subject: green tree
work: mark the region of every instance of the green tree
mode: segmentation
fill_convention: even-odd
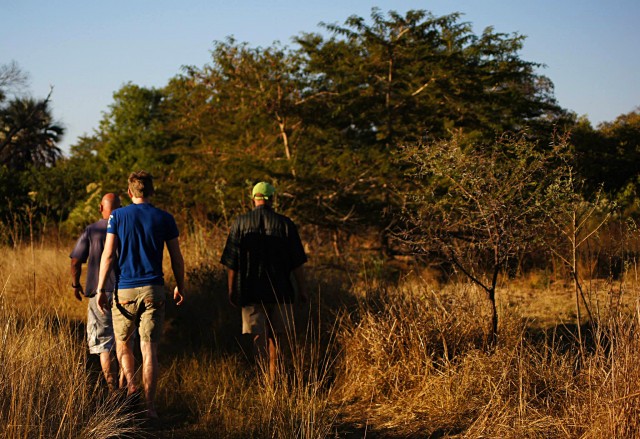
[[[82,177],[80,186],[83,190],[90,182],[96,183],[106,191],[112,191],[123,195],[126,191],[126,177],[134,170],[145,169],[154,174],[160,174],[167,171],[169,165],[175,161],[175,155],[170,152],[171,141],[165,137],[164,127],[168,121],[164,110],[165,99],[164,92],[160,89],[146,88],[127,83],[114,93],[114,100],[103,117],[95,134],[81,138],[77,144],[71,147],[71,158],[75,167],[80,168],[90,176],[90,181]]]
[[[314,162],[327,165],[320,168],[324,179],[340,181],[335,187],[332,208],[346,216],[353,210],[352,219],[381,228],[381,244],[386,247],[385,231],[390,227],[392,219],[376,214],[393,208],[396,200],[390,188],[403,186],[402,167],[390,159],[398,144],[446,138],[457,132],[487,142],[493,141],[497,133],[529,127],[532,133],[549,135],[551,124],[565,114],[553,99],[553,83],[535,71],[542,65],[521,59],[519,53],[524,41],[524,36],[496,33],[489,27],[480,35],[474,35],[470,23],[459,23],[460,13],[437,17],[425,11],[409,11],[404,16],[393,11],[385,15],[373,8],[370,21],[353,15],[342,25],[323,25],[332,35],[305,34],[296,39],[313,85],[307,92],[304,124],[308,132],[318,134],[311,141],[321,145],[323,157]],[[342,192],[340,186],[351,189]]]
[[[591,198],[602,188],[612,198],[617,200],[621,208],[625,209],[630,212],[635,212],[640,186],[640,113],[638,109],[629,113],[618,116],[614,121],[600,124],[595,130],[586,119],[579,119],[572,129],[572,141],[574,145],[577,157],[577,171],[580,177],[584,179],[584,194],[587,198]]]
[[[342,25],[323,25],[334,35],[327,39],[317,34],[306,34],[296,40],[307,59],[308,72],[322,82],[324,102],[333,109],[327,113],[341,129],[348,128],[359,133],[370,133],[363,138],[370,143],[371,135],[385,146],[394,146],[397,142],[420,141],[425,134],[436,139],[442,138],[459,129],[468,134],[478,131],[493,139],[496,133],[516,130],[561,116],[563,112],[553,97],[553,86],[549,79],[535,72],[543,65],[523,60],[518,56],[526,37],[495,32],[490,26],[479,36],[474,34],[469,23],[459,23],[459,13],[437,17],[425,11],[408,11],[405,17],[391,10],[386,18],[378,9],[372,9],[371,24],[361,17],[352,16]]]
[[[64,132],[62,126],[54,121],[49,106],[49,96],[45,99],[39,100],[28,98],[16,98],[0,109],[0,164],[5,165],[14,170],[23,171],[31,165],[40,166],[49,166],[54,165],[56,161],[61,155],[61,151],[57,145],[61,139]]]
[[[280,189],[286,192],[296,179],[300,162],[302,123],[297,114],[301,91],[305,88],[298,60],[290,51],[276,44],[266,48],[252,48],[231,39],[215,43],[210,64],[202,68],[189,67],[182,76],[173,79],[167,87],[169,123],[166,127],[168,136],[172,138],[174,151],[179,152],[180,162],[190,166],[180,166],[182,184],[187,180],[196,195],[188,198],[193,209],[204,201],[218,218],[228,216],[247,202],[247,189],[258,180],[268,178],[277,182]]]

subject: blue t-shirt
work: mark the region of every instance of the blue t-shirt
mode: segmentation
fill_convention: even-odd
[[[103,251],[107,230],[107,220],[102,219],[86,227],[84,231],[79,238],[69,257],[77,259],[83,263],[87,263],[87,271],[85,287],[84,291],[86,296],[93,296],[97,287],[101,256]],[[115,283],[115,271],[112,271],[105,282],[104,288],[108,291],[113,291]]]
[[[172,215],[147,203],[135,204],[115,210],[110,216],[107,227],[107,233],[115,234],[118,239],[118,262],[119,272],[118,289],[134,288],[151,285],[163,285],[164,281],[162,268],[163,252],[165,242],[178,238],[179,234],[175,220]]]

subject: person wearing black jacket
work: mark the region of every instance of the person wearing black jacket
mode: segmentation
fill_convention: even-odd
[[[277,335],[292,329],[293,307],[296,297],[291,277],[292,272],[295,279],[299,300],[306,303],[305,279],[303,266],[307,259],[296,226],[291,219],[274,211],[273,206],[274,186],[265,182],[260,182],[253,187],[252,196],[255,208],[251,211],[237,217],[231,227],[220,262],[227,268],[229,301],[234,306],[242,308],[242,333],[253,335],[254,345],[259,356],[268,353],[269,363],[269,377],[272,383],[275,378],[278,350]]]

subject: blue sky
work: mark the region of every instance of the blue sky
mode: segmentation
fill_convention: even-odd
[[[62,145],[65,151],[83,134],[92,134],[112,100],[112,93],[128,82],[150,87],[162,87],[186,65],[202,66],[209,62],[212,42],[232,36],[253,46],[268,46],[276,40],[291,46],[291,37],[303,32],[320,31],[319,22],[341,23],[352,14],[368,17],[372,7],[404,13],[411,9],[426,9],[438,16],[458,11],[464,14],[462,20],[472,23],[476,35],[489,25],[499,32],[527,35],[521,58],[545,64],[541,72],[553,81],[560,105],[580,115],[586,115],[593,124],[609,121],[640,106],[640,55],[640,0],[528,0],[431,0],[427,1],[389,0],[380,1],[348,0],[307,1],[303,0],[114,0],[102,1],[0,0],[0,65],[14,61],[30,75],[29,92],[36,97],[45,97],[53,85],[52,105],[55,117],[65,125],[67,133]]]

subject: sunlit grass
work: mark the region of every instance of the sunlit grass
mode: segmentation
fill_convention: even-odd
[[[141,430],[132,423],[132,415],[124,412],[114,397],[110,398],[101,391],[97,391],[92,379],[87,374],[85,349],[75,333],[74,323],[50,310],[28,301],[22,302],[26,309],[14,306],[4,288],[0,302],[0,413],[0,438],[79,438],[133,437]]]
[[[488,309],[482,291],[465,282],[442,284],[429,277],[405,276],[390,282],[382,272],[339,273],[310,269],[311,306],[297,308],[302,324],[281,339],[284,360],[280,364],[275,385],[270,384],[263,366],[253,362],[250,342],[240,337],[239,312],[226,302],[224,275],[204,235],[182,241],[190,273],[188,299],[183,308],[170,307],[161,351],[158,402],[164,425],[160,431],[146,432],[115,398],[109,398],[88,363],[83,329],[87,303],[76,301],[68,284],[68,248],[1,249],[0,265],[0,438],[152,437],[301,438],[368,437],[588,437],[592,438],[633,437],[640,434],[640,361],[638,285],[632,272],[620,280],[595,280],[587,285],[596,325],[590,330],[584,358],[577,346],[573,294],[558,281],[551,281],[539,273],[516,279],[504,279],[498,301],[500,312],[499,343],[490,350],[484,344]]]

